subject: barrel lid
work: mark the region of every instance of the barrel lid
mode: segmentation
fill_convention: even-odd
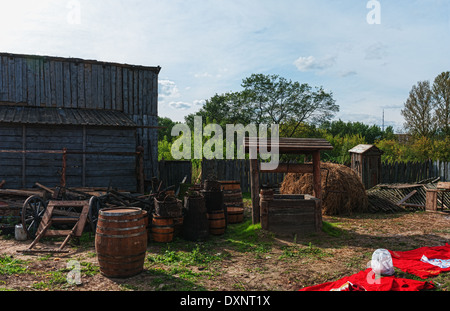
[[[137,215],[142,213],[142,209],[137,207],[119,207],[115,208],[109,208],[101,209],[99,212],[100,215],[105,216],[113,216],[132,215]]]

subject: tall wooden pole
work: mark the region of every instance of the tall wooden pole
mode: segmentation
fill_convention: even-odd
[[[313,167],[313,182],[314,196],[318,199],[320,199],[319,207],[320,211],[317,216],[319,218],[317,219],[318,223],[322,223],[322,196],[321,181],[320,160],[320,151],[315,151],[312,153]]]
[[[256,224],[260,222],[260,214],[259,193],[260,189],[259,174],[259,164],[257,159],[250,159],[250,174],[251,188],[252,210],[252,220],[253,224]]]

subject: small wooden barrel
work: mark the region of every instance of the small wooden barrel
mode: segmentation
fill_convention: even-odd
[[[228,223],[232,224],[236,223],[240,223],[243,221],[244,217],[244,208],[240,207],[236,207],[230,206],[227,209],[227,211]]]
[[[221,181],[222,188],[223,192],[223,200],[224,206],[229,207],[244,207],[242,193],[239,181]]]
[[[154,215],[153,214],[151,233],[152,231],[152,237],[153,241],[158,242],[166,243],[172,241],[174,236],[174,219],[169,217],[161,217]]]
[[[210,234],[215,235],[221,235],[225,233],[226,226],[225,215],[223,210],[221,211],[213,211],[208,213],[209,229]]]
[[[100,270],[102,274],[108,277],[121,278],[129,277],[138,274],[142,272],[144,263],[147,246],[147,233],[145,221],[146,216],[140,208],[135,208],[127,207],[125,208],[108,208],[100,210],[96,229],[95,244]]]

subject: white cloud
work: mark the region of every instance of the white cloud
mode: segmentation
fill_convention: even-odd
[[[181,96],[178,88],[175,82],[168,80],[160,80],[158,81],[159,87],[159,96],[161,99],[170,98],[178,98]]]
[[[204,100],[194,100],[193,103],[194,106],[202,106],[207,102]]]
[[[185,102],[180,101],[176,102],[171,102],[170,101],[169,106],[174,109],[186,110],[191,108],[192,106],[192,104]]]
[[[335,57],[327,57],[319,60],[317,59],[313,56],[310,56],[306,57],[299,57],[294,63],[298,70],[303,72],[307,71],[316,70],[322,70],[330,67],[334,65],[336,61]]]

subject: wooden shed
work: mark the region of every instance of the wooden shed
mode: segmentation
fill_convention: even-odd
[[[53,187],[60,184],[63,174],[68,187],[105,187],[110,186],[128,190],[137,190],[139,177],[142,183],[142,177],[136,171],[137,164],[142,163],[142,174],[148,177],[157,176],[157,86],[160,67],[148,67],[80,59],[0,53],[0,180],[4,179],[8,188],[29,188],[37,182]],[[139,159],[139,155],[143,155],[143,159]]]
[[[382,167],[381,162],[381,156],[383,152],[380,149],[373,145],[365,144],[360,144],[349,150],[351,157],[351,168],[360,176],[361,180],[367,190],[380,183],[381,179],[381,171]]]

